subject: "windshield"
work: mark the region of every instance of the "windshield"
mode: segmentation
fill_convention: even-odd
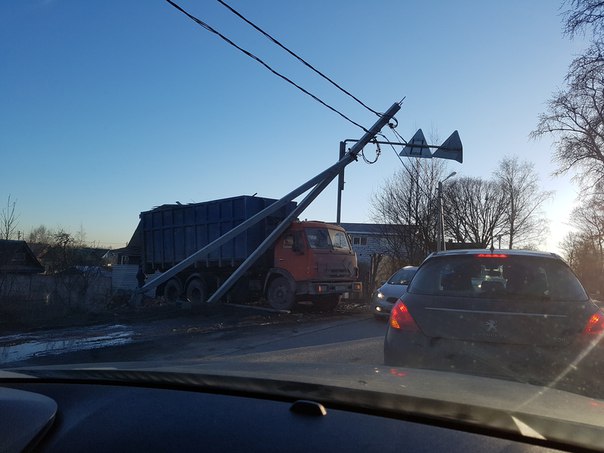
[[[350,245],[347,237],[345,233],[337,230],[322,228],[307,228],[305,230],[308,242],[310,248],[315,249],[329,249],[350,250]]]
[[[401,269],[394,274],[392,276],[388,281],[389,284],[402,285],[408,285],[411,280],[417,271],[416,267],[412,269]]]
[[[471,1],[398,1],[160,0],[151,2],[40,0],[0,1],[0,369],[43,367],[177,368],[249,372],[252,368],[273,378],[349,387],[405,396],[422,386],[422,395],[465,404],[463,386],[476,391],[471,404],[510,409],[512,394],[521,409],[548,418],[548,410],[534,408],[529,392],[546,396],[550,390],[593,399],[593,407],[604,408],[604,152],[604,5],[592,0]],[[567,422],[582,411],[562,404],[555,416]],[[372,406],[370,399],[340,402],[342,406]],[[572,422],[560,435],[573,436]]]

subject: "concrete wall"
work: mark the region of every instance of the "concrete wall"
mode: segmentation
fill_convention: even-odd
[[[0,325],[8,323],[28,323],[57,319],[63,316],[79,313],[98,313],[106,311],[112,299],[111,284],[111,275],[95,271],[53,276],[36,274],[30,275],[6,274],[0,274]]]

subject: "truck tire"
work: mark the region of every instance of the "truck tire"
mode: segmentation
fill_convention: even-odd
[[[187,283],[186,292],[186,297],[188,301],[192,304],[204,304],[207,300],[207,294],[205,286],[201,279],[197,278],[193,278]]]
[[[267,292],[267,299],[271,307],[280,310],[288,310],[294,307],[295,303],[295,294],[288,280],[284,277],[276,277],[270,283]]]
[[[167,282],[164,288],[163,293],[164,297],[166,301],[174,303],[178,301],[182,293],[182,285],[178,279],[173,278]]]
[[[315,296],[313,299],[313,304],[314,308],[318,311],[329,312],[333,311],[339,303],[341,299],[341,294],[328,294],[326,295]]]

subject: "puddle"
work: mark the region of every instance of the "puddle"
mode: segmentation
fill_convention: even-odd
[[[131,328],[121,325],[106,325],[80,329],[68,329],[52,332],[20,334],[0,337],[0,363],[4,364],[26,360],[33,358],[62,354],[79,351],[123,345],[133,342],[134,332]]]

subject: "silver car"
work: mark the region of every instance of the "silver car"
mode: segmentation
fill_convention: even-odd
[[[374,294],[372,298],[372,313],[378,318],[384,318],[389,316],[392,308],[402,294],[406,292],[409,283],[417,271],[418,267],[414,266],[405,266],[393,274]]]

